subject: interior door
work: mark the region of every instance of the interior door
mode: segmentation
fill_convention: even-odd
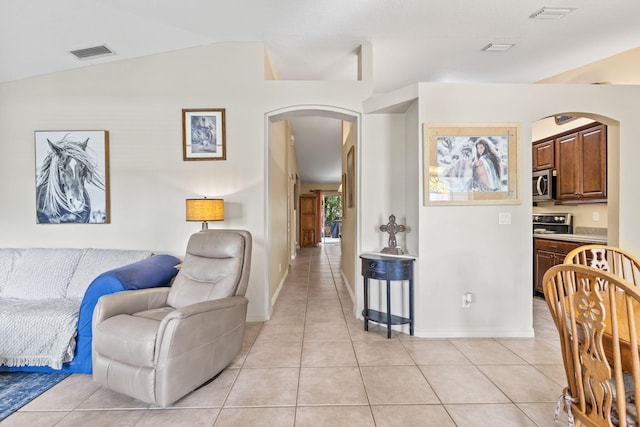
[[[316,195],[300,195],[300,231],[301,247],[315,247],[317,243],[316,228],[317,230],[317,199]]]

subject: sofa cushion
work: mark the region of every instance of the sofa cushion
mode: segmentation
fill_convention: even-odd
[[[96,325],[93,336],[93,343],[95,352],[114,360],[127,364],[139,367],[154,367],[154,359],[156,339],[160,321],[148,318],[124,314],[120,314],[103,321]]]
[[[42,248],[29,248],[17,259],[12,270],[9,274],[1,297],[31,300],[58,298],[65,298],[68,284],[83,252],[83,249],[74,249],[56,248],[52,249]]]
[[[2,295],[2,291],[7,280],[9,274],[13,269],[16,262],[21,255],[24,251],[24,249],[8,248],[0,248],[0,295]]]
[[[66,294],[67,298],[82,298],[86,290],[94,279],[102,273],[119,267],[145,259],[151,256],[153,252],[146,250],[125,250],[105,249],[89,248],[84,252],[70,281]]]

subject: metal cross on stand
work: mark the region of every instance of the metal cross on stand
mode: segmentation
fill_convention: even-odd
[[[381,231],[389,233],[388,247],[385,247],[382,251],[382,253],[393,254],[399,254],[399,250],[396,246],[397,242],[395,237],[398,232],[403,232],[407,229],[404,225],[400,225],[396,224],[396,217],[392,213],[389,217],[389,222],[385,225],[381,225],[380,228]]]

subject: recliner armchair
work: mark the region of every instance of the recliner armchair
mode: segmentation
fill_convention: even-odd
[[[171,287],[120,292],[101,297],[93,313],[93,380],[110,389],[165,408],[214,377],[226,367],[241,350],[248,301],[244,296],[247,288],[250,270],[252,241],[250,232],[242,230],[204,230],[190,236],[183,264]]]

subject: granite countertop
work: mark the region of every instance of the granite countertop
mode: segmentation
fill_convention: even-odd
[[[533,236],[535,238],[540,238],[554,240],[558,240],[574,242],[594,243],[601,244],[607,244],[607,236],[592,234],[556,234],[534,233]]]

